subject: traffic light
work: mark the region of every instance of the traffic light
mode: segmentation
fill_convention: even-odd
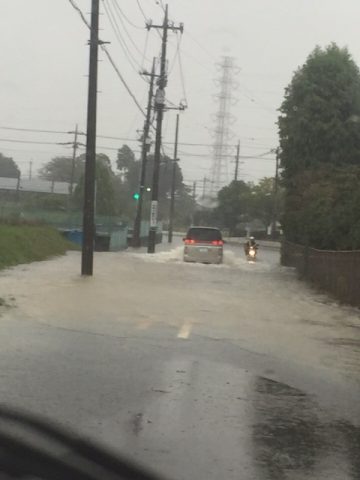
[[[133,195],[133,199],[137,201],[140,199],[140,194],[139,192],[135,192]]]

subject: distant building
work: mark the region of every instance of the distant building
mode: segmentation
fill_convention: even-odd
[[[32,179],[21,179],[14,178],[0,177],[0,190],[5,190],[26,192],[43,193],[50,193],[68,195],[69,191],[70,184],[67,182],[53,182],[36,178]]]

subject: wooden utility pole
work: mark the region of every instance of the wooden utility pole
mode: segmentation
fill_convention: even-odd
[[[238,181],[239,166],[240,158],[240,141],[239,139],[237,146],[237,151],[235,159],[235,169],[234,180],[237,181]]]
[[[95,189],[96,167],[96,128],[97,106],[97,90],[98,68],[99,27],[99,0],[92,0],[91,22],[90,45],[89,77],[88,92],[87,123],[86,157],[85,168],[84,195],[83,220],[83,231],[82,260],[81,271],[82,275],[93,276],[93,257],[95,237]]]
[[[75,168],[76,160],[77,150],[79,146],[78,139],[78,125],[76,125],[74,133],[73,151],[72,160],[71,170],[70,185],[70,197],[72,197],[73,193],[74,180],[75,174]]]
[[[175,209],[175,200],[176,178],[176,173],[177,165],[178,157],[177,159],[178,146],[179,124],[179,114],[177,114],[176,119],[175,139],[174,150],[173,164],[172,175],[171,192],[170,207],[169,221],[168,238],[168,242],[172,244],[173,232],[174,213]]]
[[[197,181],[194,181],[193,184],[193,199],[196,200],[196,195],[197,185]]]
[[[155,97],[155,110],[157,114],[154,162],[152,189],[151,211],[150,216],[150,226],[148,242],[148,253],[155,253],[156,240],[158,217],[158,202],[159,182],[162,136],[162,124],[165,106],[165,88],[167,84],[166,63],[168,29],[183,31],[183,26],[175,27],[173,24],[169,25],[168,14],[168,5],[166,5],[163,25],[158,25],[148,24],[147,27],[149,30],[152,28],[162,29],[162,47],[160,65],[160,74],[158,82],[158,88]]]
[[[278,212],[277,211],[278,207],[277,202],[278,193],[279,173],[279,153],[277,149],[276,154],[276,160],[275,175],[274,179],[273,198],[273,211],[271,229],[271,235],[273,238],[275,237]]]
[[[29,165],[29,181],[33,180],[32,179],[32,172],[33,162],[34,161],[30,160]]]
[[[155,76],[155,66],[156,58],[153,59],[152,71],[150,75],[150,82],[146,118],[144,124],[143,135],[142,140],[141,163],[140,183],[139,190],[139,196],[134,224],[132,242],[133,247],[141,247],[141,226],[143,202],[144,198],[147,162],[147,157],[150,145],[150,140],[149,135],[151,119],[152,106]]]

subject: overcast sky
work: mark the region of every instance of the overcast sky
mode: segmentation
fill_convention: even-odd
[[[215,81],[219,74],[216,64],[224,54],[234,56],[239,69],[234,97],[239,101],[231,108],[234,119],[232,144],[241,139],[241,156],[258,156],[277,146],[276,111],[281,103],[285,87],[290,81],[293,73],[317,44],[324,46],[333,41],[349,48],[356,61],[360,64],[360,2],[355,0],[169,0],[169,14],[174,23],[183,22],[185,28],[180,48],[185,85],[184,94],[178,58],[176,54],[177,35],[170,32],[168,55],[170,70],[167,98],[176,105],[186,95],[189,108],[181,117],[180,142],[210,145],[213,140],[211,133],[217,108],[214,96],[219,89]],[[14,158],[26,176],[31,159],[36,169],[56,155],[70,155],[70,147],[54,144],[72,141],[72,135],[7,130],[2,127],[63,131],[72,131],[77,122],[83,132],[86,124],[86,111],[89,32],[68,0],[1,0],[0,33],[1,57],[0,100],[0,152]],[[108,47],[120,70],[141,105],[145,108],[148,86],[138,74],[139,65],[149,69],[152,57],[160,52],[160,38],[154,29],[148,35],[137,0],[105,0],[101,0],[101,39],[112,42]],[[101,53],[99,67],[98,133],[105,136],[114,136],[133,140],[126,141],[98,138],[98,151],[106,153],[114,162],[117,148],[126,143],[135,150],[139,150],[137,130],[142,128],[143,118],[106,58]],[[211,173],[211,147],[181,145],[179,155],[186,182],[199,181]],[[239,176],[247,181],[274,174],[274,158],[270,155],[243,161]],[[138,0],[146,16],[156,23],[162,22],[162,9],[156,0]],[[115,17],[128,50],[125,55],[106,14],[105,5],[120,16]],[[171,142],[174,136],[176,111],[166,113],[164,124],[164,141]],[[88,17],[91,0],[74,0]],[[6,139],[51,143],[47,144],[9,143]],[[234,164],[229,162],[229,175],[234,171]],[[121,17],[116,2],[128,19]]]

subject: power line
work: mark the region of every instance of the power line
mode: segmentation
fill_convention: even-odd
[[[128,23],[133,27],[137,29],[143,30],[144,27],[141,27],[135,24],[128,18],[119,5],[117,1],[118,0],[113,0],[116,6],[116,7],[121,14]]]
[[[138,8],[139,6],[140,12],[141,12],[143,16],[145,21],[147,22],[148,20],[148,18],[145,13],[141,5],[140,0],[136,0],[137,2]]]
[[[163,12],[165,12],[165,8],[163,3],[162,0],[155,0],[155,2],[158,6],[159,5]]]
[[[90,30],[90,24],[81,10],[77,5],[74,0],[69,0],[70,3],[73,7],[78,13],[82,19],[83,21]]]
[[[184,99],[187,105],[187,99],[185,83],[184,71],[183,70],[181,54],[180,45],[181,41],[177,35],[176,37],[178,45],[178,60],[180,72],[180,76],[182,87],[184,98]]]
[[[44,133],[59,134],[68,134],[73,132],[65,131],[50,130],[42,129],[38,129],[20,128],[10,127],[4,126],[0,126],[0,129],[5,130],[17,131],[32,132]]]
[[[141,65],[141,70],[145,69],[144,68],[145,59],[147,59],[146,55],[147,53],[147,47],[148,49],[149,36],[150,32],[147,28],[146,33],[145,41],[143,51]]]
[[[130,41],[130,42],[141,57],[143,54],[134,41],[125,24],[122,17],[116,9],[116,7],[113,8],[108,0],[103,0],[105,10],[116,37],[119,42],[121,47],[132,66],[136,71],[136,73],[139,73],[134,66],[132,62],[136,64],[141,71],[142,67],[140,63],[135,57],[127,44],[125,39],[122,34],[122,30]],[[117,17],[121,24],[122,28],[121,29],[117,21]],[[113,0],[113,5],[118,6],[118,5]]]
[[[116,0],[112,0],[113,6],[114,4],[115,13],[118,12],[117,15],[119,19],[125,33],[128,37],[131,43],[137,52],[141,55],[143,54],[135,42],[128,30],[123,20],[122,13],[122,11],[119,6]],[[147,59],[148,62],[151,59]],[[142,29],[145,30],[145,29],[146,28]]]
[[[201,48],[212,60],[216,60],[216,58],[214,54],[210,53],[210,51],[205,48],[192,34],[187,31],[187,36]]]
[[[100,40],[100,47],[107,57],[125,88],[130,96],[133,100],[137,107],[139,109],[143,116],[145,116],[145,113],[138,101],[125,80],[108,50],[104,44]],[[68,0],[73,7],[79,14],[86,26],[90,29],[90,25],[81,10],[76,4],[73,0]]]
[[[0,138],[0,142],[15,143],[29,144],[48,145],[65,145],[62,143],[56,142],[52,142],[36,141],[28,140],[12,139]]]
[[[137,4],[142,15],[146,23],[148,23],[149,19],[149,17],[147,17],[141,5],[140,0],[136,0],[137,2]],[[161,34],[156,28],[156,31],[160,38],[162,38]]]
[[[0,126],[0,130],[16,131],[23,132],[39,133],[60,134],[73,134],[73,131],[48,130],[46,129],[26,128],[7,126]],[[140,140],[136,138],[102,135],[100,134],[96,137],[100,138],[112,140],[116,140],[132,142],[139,142]],[[213,147],[214,144],[201,143],[189,142],[179,142],[179,145],[185,146],[198,147]],[[260,149],[262,147],[267,147],[263,144],[257,146],[253,145],[243,144],[248,148]],[[163,144],[166,145],[172,145],[174,142],[168,142],[164,141]],[[78,135],[87,135],[83,132],[78,132]],[[236,147],[236,145],[229,144],[228,147]]]
[[[168,74],[169,75],[171,74],[175,66],[175,64],[179,54],[180,43],[181,42],[177,41],[177,44],[174,57],[171,63],[172,63],[169,69]],[[178,39],[178,36],[175,37]]]
[[[117,40],[122,50],[129,62],[134,71],[138,74],[141,67],[127,45],[123,37],[119,26],[109,5],[103,0],[104,9]]]
[[[109,60],[116,72],[126,89],[129,94],[133,100],[137,107],[139,109],[143,116],[145,116],[145,113],[135,96],[132,92],[130,88],[127,84],[118,68],[113,59],[108,51],[105,46],[101,45],[102,49],[108,58]]]

